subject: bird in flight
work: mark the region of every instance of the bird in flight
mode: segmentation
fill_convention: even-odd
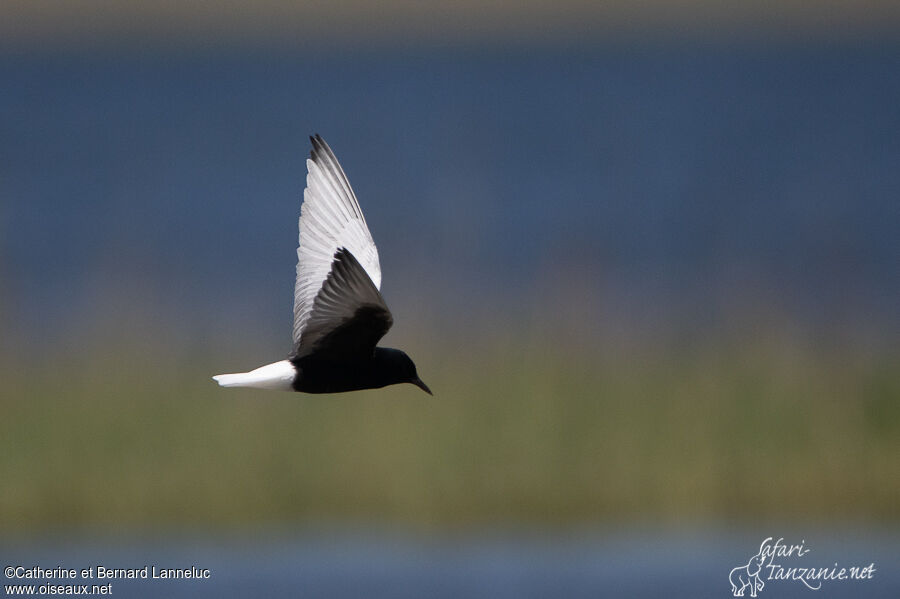
[[[381,272],[377,250],[355,195],[343,170],[328,144],[317,134],[311,138],[312,150],[307,163],[307,181],[299,222],[299,241],[294,298],[293,349],[288,359],[263,366],[249,372],[217,375],[212,378],[222,387],[251,387],[317,393],[333,393],[381,387],[401,383],[411,383],[432,394],[426,384],[419,378],[413,361],[401,350],[375,346],[393,325],[392,315],[380,293]]]

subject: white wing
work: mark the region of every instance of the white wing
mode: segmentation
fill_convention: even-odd
[[[295,285],[293,339],[295,348],[299,346],[300,339],[312,312],[314,301],[329,274],[336,251],[344,247],[353,255],[371,279],[376,288],[380,289],[381,273],[377,250],[355,195],[344,172],[330,148],[318,134],[311,138],[313,149],[307,162],[308,174],[299,223],[299,239],[297,273]]]

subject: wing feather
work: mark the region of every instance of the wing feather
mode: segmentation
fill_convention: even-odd
[[[335,253],[343,247],[356,259],[376,289],[380,289],[381,273],[378,253],[355,195],[344,172],[331,149],[318,134],[310,138],[313,148],[307,163],[307,181],[299,223],[299,240],[294,299],[293,341],[295,348],[299,347],[303,334],[312,314],[315,300],[330,273]]]
[[[371,356],[377,343],[392,326],[392,316],[380,293],[360,264],[348,250],[341,248],[335,254],[331,268],[325,282],[315,298],[314,307],[304,330],[300,343],[296,345],[291,358],[301,358],[312,354],[321,359],[350,359]]]

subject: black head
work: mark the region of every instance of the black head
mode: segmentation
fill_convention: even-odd
[[[419,377],[416,370],[416,366],[406,353],[400,350],[385,348],[376,348],[375,353],[375,358],[385,376],[389,377],[387,384],[404,383],[412,383],[431,395],[433,395],[429,388]]]

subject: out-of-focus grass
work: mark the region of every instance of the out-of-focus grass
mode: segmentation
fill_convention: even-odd
[[[900,374],[895,356],[860,356],[818,351],[795,344],[757,342],[749,346],[720,343],[657,350],[594,350],[530,340],[496,338],[488,342],[410,350],[436,395],[433,399],[410,385],[332,397],[217,388],[208,376],[229,367],[206,359],[123,347],[117,354],[73,353],[68,362],[51,369],[45,364],[21,364],[5,374],[0,423],[0,530],[29,531],[72,525],[115,528],[165,525],[222,526],[271,522],[382,521],[437,527],[522,522],[548,524],[634,520],[672,522],[784,519],[897,521],[900,516]]]

